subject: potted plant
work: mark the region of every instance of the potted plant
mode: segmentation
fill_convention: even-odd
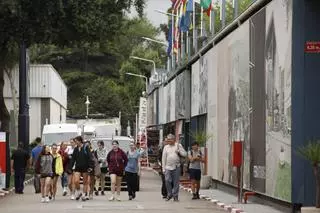
[[[197,132],[193,132],[191,135],[194,141],[198,143],[200,147],[200,149],[204,156],[204,168],[202,172],[202,176],[200,186],[201,184],[201,188],[209,188],[210,186],[211,177],[209,176],[207,176],[207,160],[208,162],[207,154],[208,156],[207,149],[206,145],[207,141],[212,137],[209,135],[204,131],[195,131]]]
[[[320,140],[315,140],[311,141],[306,145],[298,149],[298,153],[312,164],[313,172],[315,177],[316,183],[316,206],[314,207],[302,207],[301,210],[302,213],[309,213],[320,212],[320,173],[319,175],[320,170],[319,165],[320,167]]]

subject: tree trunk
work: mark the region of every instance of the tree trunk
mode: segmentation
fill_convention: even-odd
[[[320,183],[319,168],[318,164],[315,164],[314,167],[314,172],[316,183],[316,208],[320,208]]]
[[[4,69],[2,68],[0,68],[0,117],[1,125],[0,129],[1,131],[5,131],[9,132],[10,117],[9,113],[5,104],[4,95],[3,97],[4,87]]]

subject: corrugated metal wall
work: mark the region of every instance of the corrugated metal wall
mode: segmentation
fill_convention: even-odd
[[[55,100],[65,108],[67,108],[67,88],[60,76],[54,68],[50,65],[31,65],[29,74],[30,86],[30,98],[51,98]],[[5,75],[4,97],[8,98],[12,96],[9,81],[7,76]],[[19,95],[19,76],[18,67],[13,71],[14,73],[15,87],[17,91],[17,98]]]

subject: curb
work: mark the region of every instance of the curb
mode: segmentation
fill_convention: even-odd
[[[204,200],[209,201],[215,205],[226,211],[230,213],[246,213],[243,210],[235,208],[230,205],[226,205],[225,203],[219,201],[219,200],[211,198],[205,195],[200,194],[200,198]],[[189,188],[182,185],[184,184],[180,184],[180,189],[181,189],[192,194],[191,188]]]
[[[4,190],[0,189],[0,199],[3,198],[7,197],[7,196],[15,193],[15,189],[14,187],[12,188],[11,189],[7,191],[8,190]],[[34,177],[33,177],[29,179],[24,182],[24,186],[29,185],[32,183],[33,183]]]
[[[231,205],[227,205],[224,203],[219,201],[219,200],[211,198],[205,195],[201,194],[200,193],[200,198],[204,200],[208,201],[214,204],[214,205],[219,207],[227,212],[232,213],[246,213],[245,211],[237,208],[232,207]],[[184,184],[180,184],[180,189],[191,194],[192,194],[192,191],[190,187],[185,187]],[[152,170],[156,175],[160,175],[159,174],[156,170],[152,169]],[[148,170],[150,170],[149,168]]]

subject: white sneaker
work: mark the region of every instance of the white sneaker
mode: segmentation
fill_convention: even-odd
[[[43,196],[41,199],[41,203],[44,203],[45,202],[45,198]]]
[[[46,203],[49,203],[50,201],[49,197],[46,197],[45,200]]]
[[[117,201],[121,201],[119,194],[116,198]]]
[[[74,194],[72,194],[70,198],[71,200],[75,200],[75,198],[76,198]]]
[[[113,195],[107,200],[112,201],[115,199]]]

